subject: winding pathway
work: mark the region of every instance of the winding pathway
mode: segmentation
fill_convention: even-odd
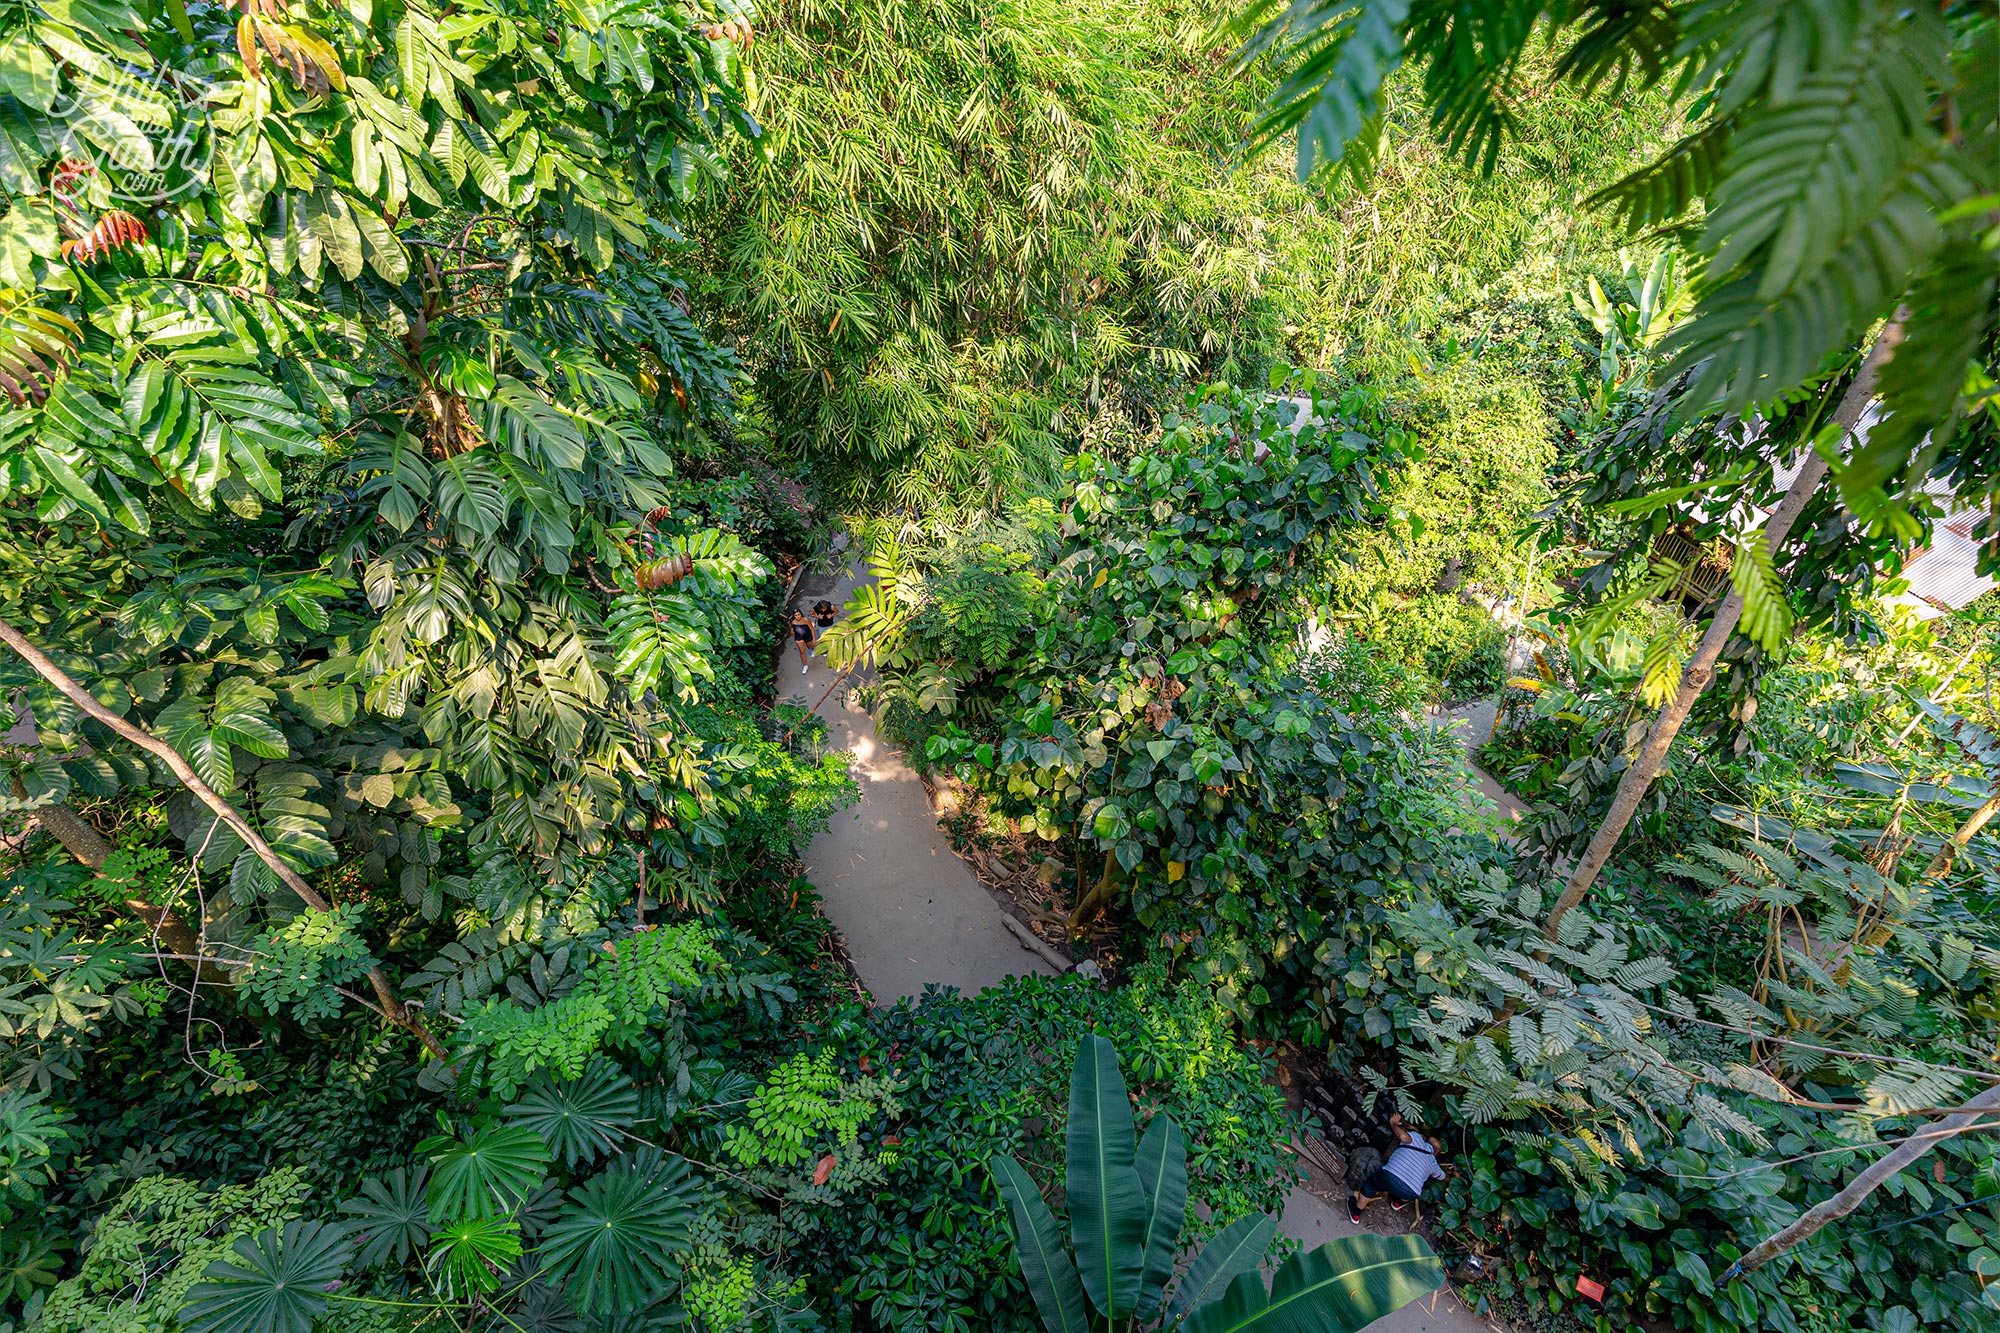
[[[879,1005],[920,994],[927,983],[941,983],[973,994],[1014,974],[1048,974],[1053,970],[1003,926],[1003,909],[953,850],[931,807],[924,786],[893,746],[877,737],[871,715],[836,692],[815,707],[828,726],[828,745],[851,752],[861,795],[857,806],[836,815],[806,849],[806,875],[822,895],[822,909],[838,930],[856,973]],[[1279,1223],[1283,1233],[1308,1248],[1359,1231],[1332,1200],[1344,1198],[1345,1186],[1312,1171],[1312,1188],[1297,1186],[1288,1197]],[[1447,1288],[1369,1325],[1369,1333],[1493,1333],[1494,1326],[1475,1315]],[[836,676],[816,654],[804,673],[789,641],[778,663],[778,696],[817,701]],[[851,570],[832,578],[808,575],[795,590],[793,604],[804,609],[823,597],[842,605],[862,579]],[[1385,1203],[1369,1214],[1377,1230],[1407,1230],[1412,1213],[1392,1214]]]
[[[1053,970],[1003,926],[1001,907],[955,852],[933,813],[923,783],[894,747],[877,737],[871,716],[837,691],[816,708],[828,726],[828,745],[851,752],[861,795],[857,805],[836,815],[806,849],[806,875],[823,895],[823,910],[839,931],[855,970],[878,1004],[892,1004],[901,997],[920,995],[926,983],[942,983],[973,994],[1014,974],[1048,974]],[[804,674],[789,642],[778,667],[779,697],[817,701],[836,676],[817,654]],[[823,597],[842,605],[861,579],[845,571],[836,579],[806,577],[795,594],[795,604],[804,608]]]

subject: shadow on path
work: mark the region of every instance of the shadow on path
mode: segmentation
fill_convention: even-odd
[[[921,994],[926,983],[941,983],[972,994],[1013,974],[1048,974],[1053,970],[1020,943],[1002,924],[1003,910],[952,849],[931,808],[923,784],[895,747],[877,737],[870,714],[844,698],[845,689],[837,691],[815,710],[828,723],[828,746],[850,751],[861,796],[857,806],[834,815],[827,830],[816,836],[805,853],[806,875],[823,896],[823,909],[840,933],[856,971],[878,1005]],[[778,697],[817,701],[836,675],[816,653],[804,673],[789,641],[778,664]],[[834,579],[808,576],[799,586],[793,603],[804,608],[823,597],[842,605],[862,578],[847,570]]]

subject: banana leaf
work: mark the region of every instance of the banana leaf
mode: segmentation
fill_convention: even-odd
[[[1425,1241],[1417,1237],[1362,1235],[1339,1238],[1294,1257],[1282,1267],[1268,1293],[1259,1272],[1251,1270],[1237,1276],[1221,1298],[1195,1310],[1183,1327],[1185,1333],[1353,1333],[1443,1285],[1443,1270]]]
[[[1158,1312],[1167,1282],[1172,1278],[1186,1210],[1188,1187],[1185,1142],[1177,1123],[1163,1114],[1155,1117],[1137,1148],[1137,1169],[1148,1200],[1148,1211],[1142,1243],[1143,1269],[1136,1313],[1142,1320]]]
[[[1067,1132],[1067,1174],[1068,1208],[1079,1278],[1099,1313],[1112,1321],[1128,1319],[1136,1309],[1146,1260],[1145,1237],[1150,1207],[1136,1167],[1135,1136],[1129,1099],[1112,1042],[1094,1034],[1081,1039],[1073,1072]]]
[[[1016,1231],[1016,1251],[1036,1306],[1049,1333],[1090,1333],[1090,1315],[1073,1260],[1063,1241],[1062,1230],[1030,1177],[1012,1157],[1000,1153],[988,1163],[1003,1199],[1008,1203]]]
[[[1169,1307],[1169,1315],[1177,1316],[1220,1296],[1239,1275],[1257,1268],[1277,1232],[1277,1222],[1266,1214],[1255,1214],[1230,1223],[1204,1247],[1178,1285]]]

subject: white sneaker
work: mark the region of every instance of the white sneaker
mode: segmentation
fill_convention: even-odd
[[[807,665],[802,664],[801,672],[802,676],[808,674],[809,669]]]

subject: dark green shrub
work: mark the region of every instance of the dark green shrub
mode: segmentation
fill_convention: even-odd
[[[1915,1333],[1919,1329],[2000,1330],[2000,1313],[1981,1303],[1974,1277],[1963,1269],[1964,1245],[2000,1225],[2000,1178],[1992,1150],[1966,1136],[1939,1144],[1944,1180],[1908,1172],[1821,1238],[1742,1280],[1724,1283],[1731,1264],[1744,1251],[1844,1185],[1866,1156],[1842,1153],[1768,1166],[1710,1138],[1667,1111],[1669,1137],[1643,1126],[1637,1131],[1649,1165],[1639,1169],[1610,1168],[1595,1189],[1577,1184],[1532,1138],[1493,1124],[1470,1128],[1436,1216],[1448,1240],[1488,1256],[1487,1292],[1501,1303],[1570,1311],[1601,1330],[1631,1327],[1641,1314],[1701,1333],[1815,1333],[1827,1329]],[[1804,1151],[1811,1115],[1752,1101],[1749,1111],[1787,1154]],[[1607,1288],[1602,1315],[1574,1292],[1577,1275],[1593,1277]],[[1976,1206],[1925,1216],[1989,1190],[1994,1192]]]
[[[935,988],[842,1034],[846,1062],[892,1073],[907,1085],[901,1099],[911,1110],[905,1121],[883,1132],[898,1139],[884,1186],[866,1196],[794,1205],[786,1218],[802,1235],[794,1269],[814,1275],[816,1305],[844,1329],[1025,1333],[1038,1328],[1031,1300],[1013,1259],[1006,1209],[991,1183],[985,1164],[994,1153],[1014,1154],[1040,1178],[1061,1174],[1071,1052],[1080,1036],[1095,1031],[1117,1044],[1143,1122],[1167,1112],[1183,1127],[1189,1146],[1190,1195],[1211,1209],[1209,1228],[1253,1211],[1277,1211],[1297,1171],[1287,1145],[1294,1128],[1266,1062],[1238,1045],[1227,1012],[1198,984],[1169,985],[1155,974],[1143,974],[1127,987],[1111,991],[1078,977],[1015,979],[973,997]]]

